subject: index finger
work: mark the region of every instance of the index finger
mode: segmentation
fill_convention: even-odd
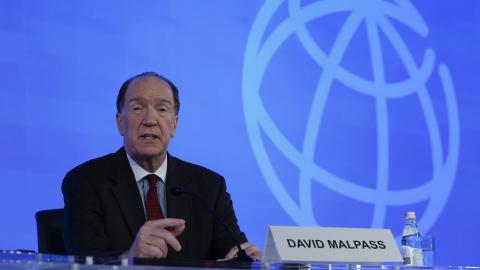
[[[185,225],[185,220],[181,219],[171,218],[163,218],[161,219],[160,219],[149,221],[150,225],[156,228],[162,228],[160,229],[171,227],[176,227],[174,228],[180,227]]]
[[[177,236],[181,234],[184,230],[185,228],[185,224],[182,225],[173,227],[167,227],[166,229],[170,232],[175,236]]]

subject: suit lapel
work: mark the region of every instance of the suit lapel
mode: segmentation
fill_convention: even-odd
[[[132,236],[134,239],[139,229],[146,221],[141,196],[133,173],[128,162],[126,155],[125,150],[122,148],[115,153],[110,175],[113,184],[111,189],[123,214],[124,219]]]
[[[183,173],[180,167],[179,161],[175,158],[167,154],[168,161],[167,166],[166,188],[167,208],[167,214],[169,218],[175,218],[184,219],[186,222],[186,227],[183,233],[177,237],[182,246],[182,250],[179,252],[169,251],[168,257],[173,259],[184,258],[186,253],[188,255],[188,243],[187,239],[192,239],[189,232],[190,216],[192,204],[192,198],[189,194],[184,194],[177,196],[171,195],[170,190],[174,188],[180,187],[188,189],[189,177]]]
[[[142,201],[134,175],[131,169],[126,156],[125,150],[122,148],[115,153],[110,175],[112,181],[112,185],[111,189],[123,214],[124,219],[130,231],[132,238],[135,238],[136,234],[141,226],[146,222]],[[177,237],[182,246],[181,252],[176,252],[170,249],[167,257],[174,259],[185,258],[186,254],[189,254],[188,249],[188,243],[187,239],[191,239],[188,227],[192,204],[192,197],[186,194],[178,196],[174,196],[169,193],[171,189],[177,187],[188,188],[189,177],[183,174],[178,160],[167,154],[168,161],[167,166],[167,181],[166,186],[167,210],[167,216],[170,218],[177,218],[186,220],[187,226],[184,232]]]

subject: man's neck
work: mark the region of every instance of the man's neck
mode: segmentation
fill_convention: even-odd
[[[147,171],[151,173],[154,173],[162,164],[165,160],[167,155],[165,153],[159,156],[144,158],[140,158],[136,156],[132,155],[129,154],[132,159],[140,166]]]

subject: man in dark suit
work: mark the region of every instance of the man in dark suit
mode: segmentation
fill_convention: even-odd
[[[237,253],[235,241],[223,227],[215,221],[202,204],[192,193],[198,195],[225,222],[248,255],[258,260],[262,255],[255,245],[248,243],[246,237],[239,229],[230,196],[227,192],[224,178],[216,173],[205,168],[178,159],[168,154],[167,149],[170,140],[175,134],[178,121],[179,101],[177,88],[171,81],[155,73],[149,72],[138,75],[127,80],[120,89],[117,100],[117,127],[124,140],[124,146],[115,153],[91,160],[73,169],[65,176],[62,186],[65,204],[66,223],[64,236],[67,253],[72,254],[85,255],[182,259],[203,259],[234,258]],[[176,188],[192,192],[176,196],[169,191]]]

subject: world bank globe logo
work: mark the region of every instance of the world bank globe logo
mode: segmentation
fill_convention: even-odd
[[[266,182],[283,210],[299,225],[325,225],[318,216],[320,212],[335,213],[339,222],[332,225],[342,226],[341,218],[354,214],[358,207],[349,200],[371,210],[368,218],[370,227],[387,227],[388,209],[417,210],[420,226],[424,232],[429,230],[443,211],[454,183],[459,153],[459,133],[458,112],[453,83],[447,66],[439,62],[433,49],[424,46],[420,53],[413,53],[409,46],[412,38],[423,39],[428,36],[428,27],[415,7],[408,1],[355,0],[291,1],[267,0],[261,7],[255,19],[248,38],[244,61],[242,83],[243,104],[248,134],[253,152]],[[317,160],[329,160],[335,147],[324,146],[328,151],[318,150],[325,139],[345,136],[349,130],[335,133],[336,122],[350,121],[339,110],[332,114],[331,99],[342,88],[357,96],[348,103],[352,110],[362,107],[359,96],[370,106],[374,121],[372,127],[358,122],[358,118],[351,120],[349,127],[359,126],[365,130],[365,136],[350,137],[348,143],[362,149],[364,156],[353,160],[337,156],[331,161],[337,167],[334,172]],[[343,64],[348,58],[347,49],[363,45],[370,61],[357,64],[355,71]],[[322,44],[322,29],[330,27],[327,19],[336,14],[342,14],[342,22],[329,47]],[[289,116],[278,108],[279,96],[289,91],[293,94],[283,105],[286,111],[297,109],[306,111],[305,118]],[[286,66],[285,70],[300,57],[283,48],[298,43],[299,55],[306,55],[308,59],[287,72],[280,72],[278,66]],[[412,186],[393,185],[391,179],[403,177],[416,184]],[[281,159],[294,167],[297,173],[285,173],[286,169],[274,161]],[[404,69],[405,77],[388,77],[388,70]],[[394,138],[405,136],[414,138],[413,143],[393,143]],[[403,115],[401,121],[415,124],[398,127],[392,115]],[[352,41],[362,28],[364,33],[363,44]],[[363,169],[372,168],[373,174],[361,177]],[[418,113],[406,114],[414,107],[404,100],[417,105]],[[399,59],[395,62],[388,58],[387,54],[396,54]],[[424,158],[417,158],[416,151],[425,150]],[[339,197],[329,195],[327,199],[319,200],[326,191]],[[368,67],[371,71],[371,77],[361,74]],[[410,164],[394,171],[395,164]],[[302,83],[313,76],[315,84]],[[369,166],[354,166],[365,161],[371,162]],[[362,182],[358,178],[370,178],[372,182]],[[306,67],[309,60],[316,68]],[[424,125],[424,132],[414,125]],[[427,138],[423,141],[414,141],[418,137]],[[396,220],[401,222],[402,216],[395,216]],[[427,167],[428,173],[419,173]],[[295,128],[289,128],[289,124],[296,124]],[[306,92],[307,98],[299,98]],[[387,53],[387,44],[392,52]],[[437,101],[440,94],[443,102]],[[399,104],[408,105],[401,109]],[[320,18],[322,23],[314,24]],[[290,82],[290,87],[282,87]],[[288,135],[286,129],[295,136]]]

